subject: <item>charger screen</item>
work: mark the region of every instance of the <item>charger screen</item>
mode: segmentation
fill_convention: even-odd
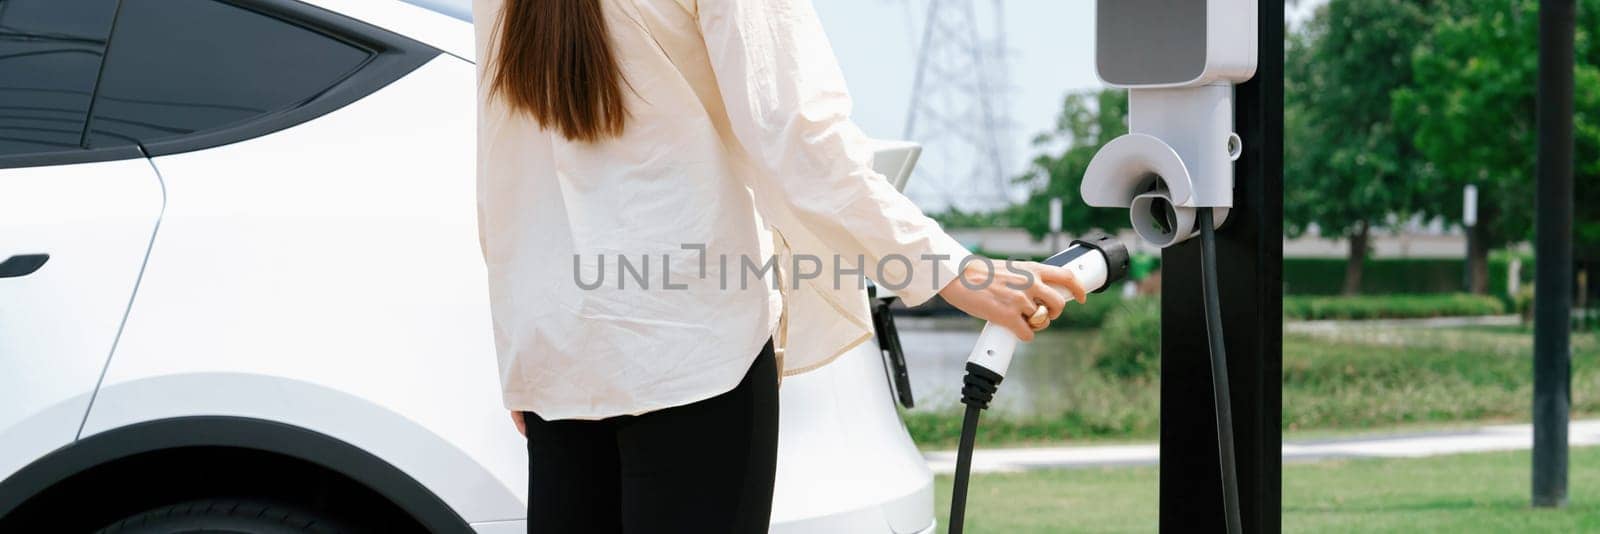
[[[1200,78],[1204,72],[1207,54],[1207,0],[1098,0],[1096,8],[1096,63],[1099,76],[1109,84],[1126,87],[1184,83]]]

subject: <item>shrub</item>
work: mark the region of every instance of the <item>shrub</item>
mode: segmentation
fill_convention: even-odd
[[[1342,297],[1294,296],[1285,297],[1283,303],[1283,313],[1286,318],[1303,320],[1338,319],[1420,318],[1450,316],[1473,316],[1506,314],[1506,304],[1499,298],[1481,295],[1459,294],[1422,295],[1386,295]]]
[[[1114,292],[1121,287],[1115,287],[1102,294],[1091,294],[1083,305],[1069,301],[1060,318],[1053,322],[1052,326],[1062,326],[1074,328],[1093,328],[1103,326],[1109,316],[1116,310],[1124,306],[1128,302]]]
[[[1419,258],[1370,258],[1365,262],[1360,293],[1365,294],[1430,294],[1462,292],[1463,259]],[[1283,263],[1284,291],[1286,295],[1337,295],[1341,292],[1347,260],[1342,258],[1284,258]],[[1506,295],[1508,268],[1513,258],[1520,258],[1523,263],[1519,278],[1525,283],[1533,281],[1534,261],[1530,254],[1500,250],[1492,252],[1489,257],[1487,290],[1489,294],[1511,298]]]
[[[1160,362],[1160,337],[1161,329],[1159,300],[1154,298],[1139,298],[1119,301],[1105,320],[1100,336],[1100,346],[1094,362],[1095,368],[1103,374],[1118,378],[1151,378],[1159,376]]]
[[[1365,294],[1417,293],[1444,293],[1462,290],[1462,259],[1369,259],[1364,265],[1360,293]],[[1283,263],[1284,293],[1295,295],[1336,295],[1341,294],[1347,260],[1343,258],[1284,258]]]
[[[1535,292],[1533,283],[1529,283],[1523,285],[1517,294],[1510,297],[1511,303],[1511,310],[1518,315],[1522,316],[1524,323],[1532,320],[1532,309]]]

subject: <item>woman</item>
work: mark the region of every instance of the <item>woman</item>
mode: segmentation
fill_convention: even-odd
[[[871,148],[849,117],[850,102],[833,54],[808,0],[476,0],[479,81],[479,214],[506,405],[527,439],[530,458],[529,530],[535,532],[765,532],[769,520],[777,442],[777,389],[781,376],[814,369],[870,337],[870,318],[857,276],[868,275],[914,306],[936,295],[969,314],[1005,325],[1026,340],[1060,313],[1065,298],[1034,281],[1077,287],[1067,271],[1030,262],[1001,268],[976,260],[870,167]]]

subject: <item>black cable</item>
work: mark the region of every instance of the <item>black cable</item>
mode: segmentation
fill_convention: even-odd
[[[975,446],[976,433],[980,412],[987,408],[1003,377],[988,369],[974,363],[968,362],[966,368],[968,372],[963,380],[962,403],[966,405],[958,451],[955,475],[953,480],[951,510],[949,517],[949,534],[961,534],[963,528],[966,499],[970,476],[972,456]]]
[[[975,434],[981,408],[970,405],[966,408],[963,421],[955,473],[953,483],[951,508],[949,516],[949,534],[958,534],[962,533],[966,503],[966,499],[971,469],[972,451],[975,446]]]
[[[1212,208],[1200,208],[1198,212],[1198,224],[1201,230],[1203,291],[1207,334],[1210,346],[1211,362],[1218,441],[1218,450],[1221,473],[1226,526],[1229,534],[1241,534],[1241,519],[1232,426],[1231,403],[1229,389],[1225,348],[1219,302],[1216,260],[1216,252]]]

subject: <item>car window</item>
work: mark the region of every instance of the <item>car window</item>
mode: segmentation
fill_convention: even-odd
[[[375,53],[362,47],[279,18],[217,0],[125,1],[113,32],[91,124],[90,146],[135,140],[143,145],[218,130],[262,119],[300,107],[361,68]]]
[[[0,0],[0,157],[81,150],[80,143],[92,90],[115,9],[117,0]]]

